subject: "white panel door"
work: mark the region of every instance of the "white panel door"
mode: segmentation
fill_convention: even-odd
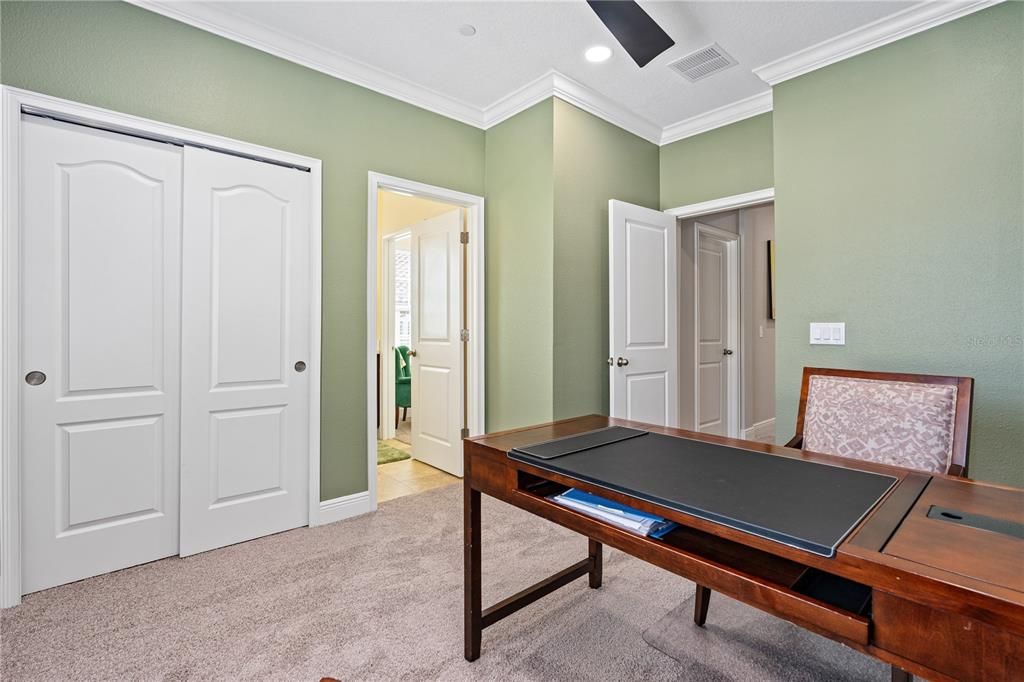
[[[460,477],[463,473],[461,434],[463,407],[461,320],[462,262],[459,235],[461,228],[461,211],[457,209],[414,225],[411,236],[412,288],[412,342],[410,354],[413,417],[412,426],[412,457]]]
[[[181,148],[26,115],[22,151],[23,328],[21,380],[23,419],[21,458],[23,470],[23,593],[31,592],[178,553],[178,394],[180,252]]]
[[[695,304],[696,328],[696,361],[695,430],[725,436],[735,436],[733,424],[735,420],[733,404],[735,400],[733,384],[736,367],[735,341],[737,337],[735,326],[734,295],[731,282],[736,275],[732,250],[738,237],[730,236],[698,223],[696,227],[695,271],[696,281]]]
[[[612,416],[661,425],[674,426],[678,425],[678,232],[675,218],[665,213],[611,199],[609,203],[610,399]]]
[[[320,359],[310,357],[310,290],[309,173],[201,149],[185,149],[183,257],[181,491],[181,552],[183,556],[300,526],[308,523],[309,387],[307,367]]]

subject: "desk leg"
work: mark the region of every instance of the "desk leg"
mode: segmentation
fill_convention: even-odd
[[[481,570],[481,492],[472,488],[467,480],[464,484],[464,616],[465,630],[464,634],[465,658],[469,661],[475,661],[480,655],[482,628]]]
[[[699,626],[703,626],[706,620],[711,593],[710,589],[701,585],[697,584],[696,587],[694,617],[695,623]]]
[[[591,565],[589,572],[589,587],[593,589],[600,588],[602,584],[603,572],[603,548],[602,544],[592,539],[588,539],[588,554]]]
[[[913,678],[910,674],[906,672],[894,665],[891,668],[891,678],[892,682],[911,682]]]

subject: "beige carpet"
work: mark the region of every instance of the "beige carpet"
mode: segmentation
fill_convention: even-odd
[[[647,643],[643,634],[693,593],[693,584],[617,552],[607,552],[604,588],[590,591],[582,579],[483,632],[483,657],[472,665],[462,658],[462,537],[461,486],[454,485],[385,503],[376,514],[312,529],[301,529],[183,559],[165,560],[30,595],[21,606],[0,612],[0,677],[4,680],[213,680],[217,679],[316,680],[327,674],[343,680],[632,680],[715,680],[738,679],[789,679],[787,650],[761,647],[752,655],[749,642],[714,641],[715,648],[730,647],[728,655],[680,662]],[[484,601],[490,603],[582,558],[585,539],[485,496],[483,509]],[[772,665],[751,664],[751,655],[771,658]],[[837,658],[837,663],[849,664],[849,653]],[[719,617],[713,600],[710,623]]]
[[[865,680],[890,680],[890,668],[881,662],[719,594],[713,594],[705,628],[695,627],[692,618],[694,603],[692,596],[645,631],[642,636],[649,645],[679,661],[684,679],[786,680],[790,682],[813,682],[820,679],[835,682],[859,682]]]

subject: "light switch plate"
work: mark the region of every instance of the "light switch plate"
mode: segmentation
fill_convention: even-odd
[[[845,322],[811,322],[810,327],[809,341],[813,345],[845,345]]]

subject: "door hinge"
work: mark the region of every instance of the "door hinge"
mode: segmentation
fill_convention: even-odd
[[[460,232],[460,243],[463,244],[468,244],[469,242],[469,233],[467,232]]]
[[[460,434],[460,438],[464,439],[469,437],[469,429],[467,428],[462,428]]]
[[[469,342],[469,330],[467,329],[462,329],[460,332],[460,338],[462,342]]]

